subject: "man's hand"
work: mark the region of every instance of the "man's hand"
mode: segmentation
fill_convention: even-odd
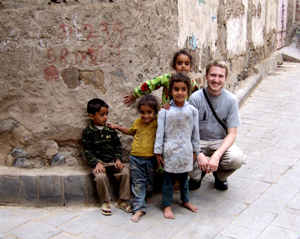
[[[157,161],[161,167],[163,167],[164,161],[161,155],[157,154],[156,153],[156,157]]]
[[[124,98],[123,103],[128,105],[127,106],[128,108],[131,104],[131,103],[135,101],[137,99],[131,94],[129,95],[125,95]]]
[[[205,171],[205,173],[208,165],[208,160],[206,156],[202,153],[201,153],[196,156],[196,157],[198,164],[198,166],[201,171]]]
[[[207,166],[206,173],[215,172],[217,171],[219,164],[219,160],[220,162],[221,155],[218,155],[217,150],[210,158]]]
[[[120,170],[125,167],[127,166],[121,162],[120,159],[117,159],[115,164],[115,168],[118,170]]]
[[[223,139],[222,143],[220,146],[214,153],[210,158],[207,168],[206,172],[208,173],[217,171],[219,165],[220,159],[225,152],[232,146],[236,138],[237,130],[237,128],[227,128],[228,132],[227,136]]]
[[[106,173],[106,169],[105,168],[101,163],[97,163],[96,167],[95,168],[95,172],[98,173]]]

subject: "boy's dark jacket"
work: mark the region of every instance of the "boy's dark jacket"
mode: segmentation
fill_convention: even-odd
[[[85,156],[89,165],[94,168],[98,162],[103,163],[101,162],[110,163],[114,162],[118,159],[122,160],[122,147],[120,141],[116,132],[114,129],[111,129],[105,125],[101,131],[91,122],[83,131],[83,145]]]

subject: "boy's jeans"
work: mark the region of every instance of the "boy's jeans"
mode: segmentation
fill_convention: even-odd
[[[146,213],[145,199],[153,196],[153,179],[154,173],[156,169],[156,157],[146,158],[130,155],[130,160],[131,182],[131,186],[132,192],[134,196],[133,201],[133,212],[141,211]]]

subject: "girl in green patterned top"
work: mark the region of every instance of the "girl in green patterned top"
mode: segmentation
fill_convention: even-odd
[[[127,107],[139,97],[145,94],[151,93],[154,90],[156,90],[163,86],[162,97],[162,107],[168,109],[170,100],[169,91],[168,87],[171,74],[165,74],[152,79],[147,81],[141,85],[135,88],[133,92],[129,95],[125,95],[122,103],[127,104]],[[185,50],[183,49],[175,53],[171,66],[177,73],[183,73],[187,74],[190,71],[192,62],[192,56]],[[192,89],[191,93],[192,93],[198,90],[198,86],[196,80],[191,80]]]

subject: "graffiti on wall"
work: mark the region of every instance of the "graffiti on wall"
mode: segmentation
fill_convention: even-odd
[[[214,14],[211,19],[212,19],[212,21],[213,23],[216,18],[216,15]]]
[[[193,49],[191,50],[195,50],[197,47],[197,39],[195,35],[192,35],[189,39],[191,48]]]
[[[198,3],[201,7],[201,4],[206,4],[206,1],[204,0],[198,0]]]
[[[57,68],[53,65],[49,65],[51,66],[47,66],[44,70],[44,74],[46,81],[55,82],[57,82],[59,77],[59,72]]]
[[[44,72],[44,76],[47,81],[53,82],[57,82],[59,77],[59,71],[55,65],[59,65],[60,67],[75,66],[79,67],[85,64],[92,66],[99,66],[105,60],[103,57],[104,50],[109,48],[110,51],[114,51],[117,55],[119,61],[122,58],[119,44],[114,47],[113,42],[116,39],[123,39],[121,25],[119,22],[117,22],[111,25],[105,22],[101,22],[98,27],[93,26],[92,24],[86,23],[82,29],[76,27],[72,27],[66,24],[61,24],[58,28],[58,37],[68,42],[72,37],[78,40],[83,40],[91,42],[89,47],[84,50],[76,50],[78,51],[71,50],[67,47],[63,48],[58,51],[54,48],[48,48],[46,57],[49,65],[45,67]],[[99,42],[105,42],[100,44],[93,44],[91,39],[99,39]]]

